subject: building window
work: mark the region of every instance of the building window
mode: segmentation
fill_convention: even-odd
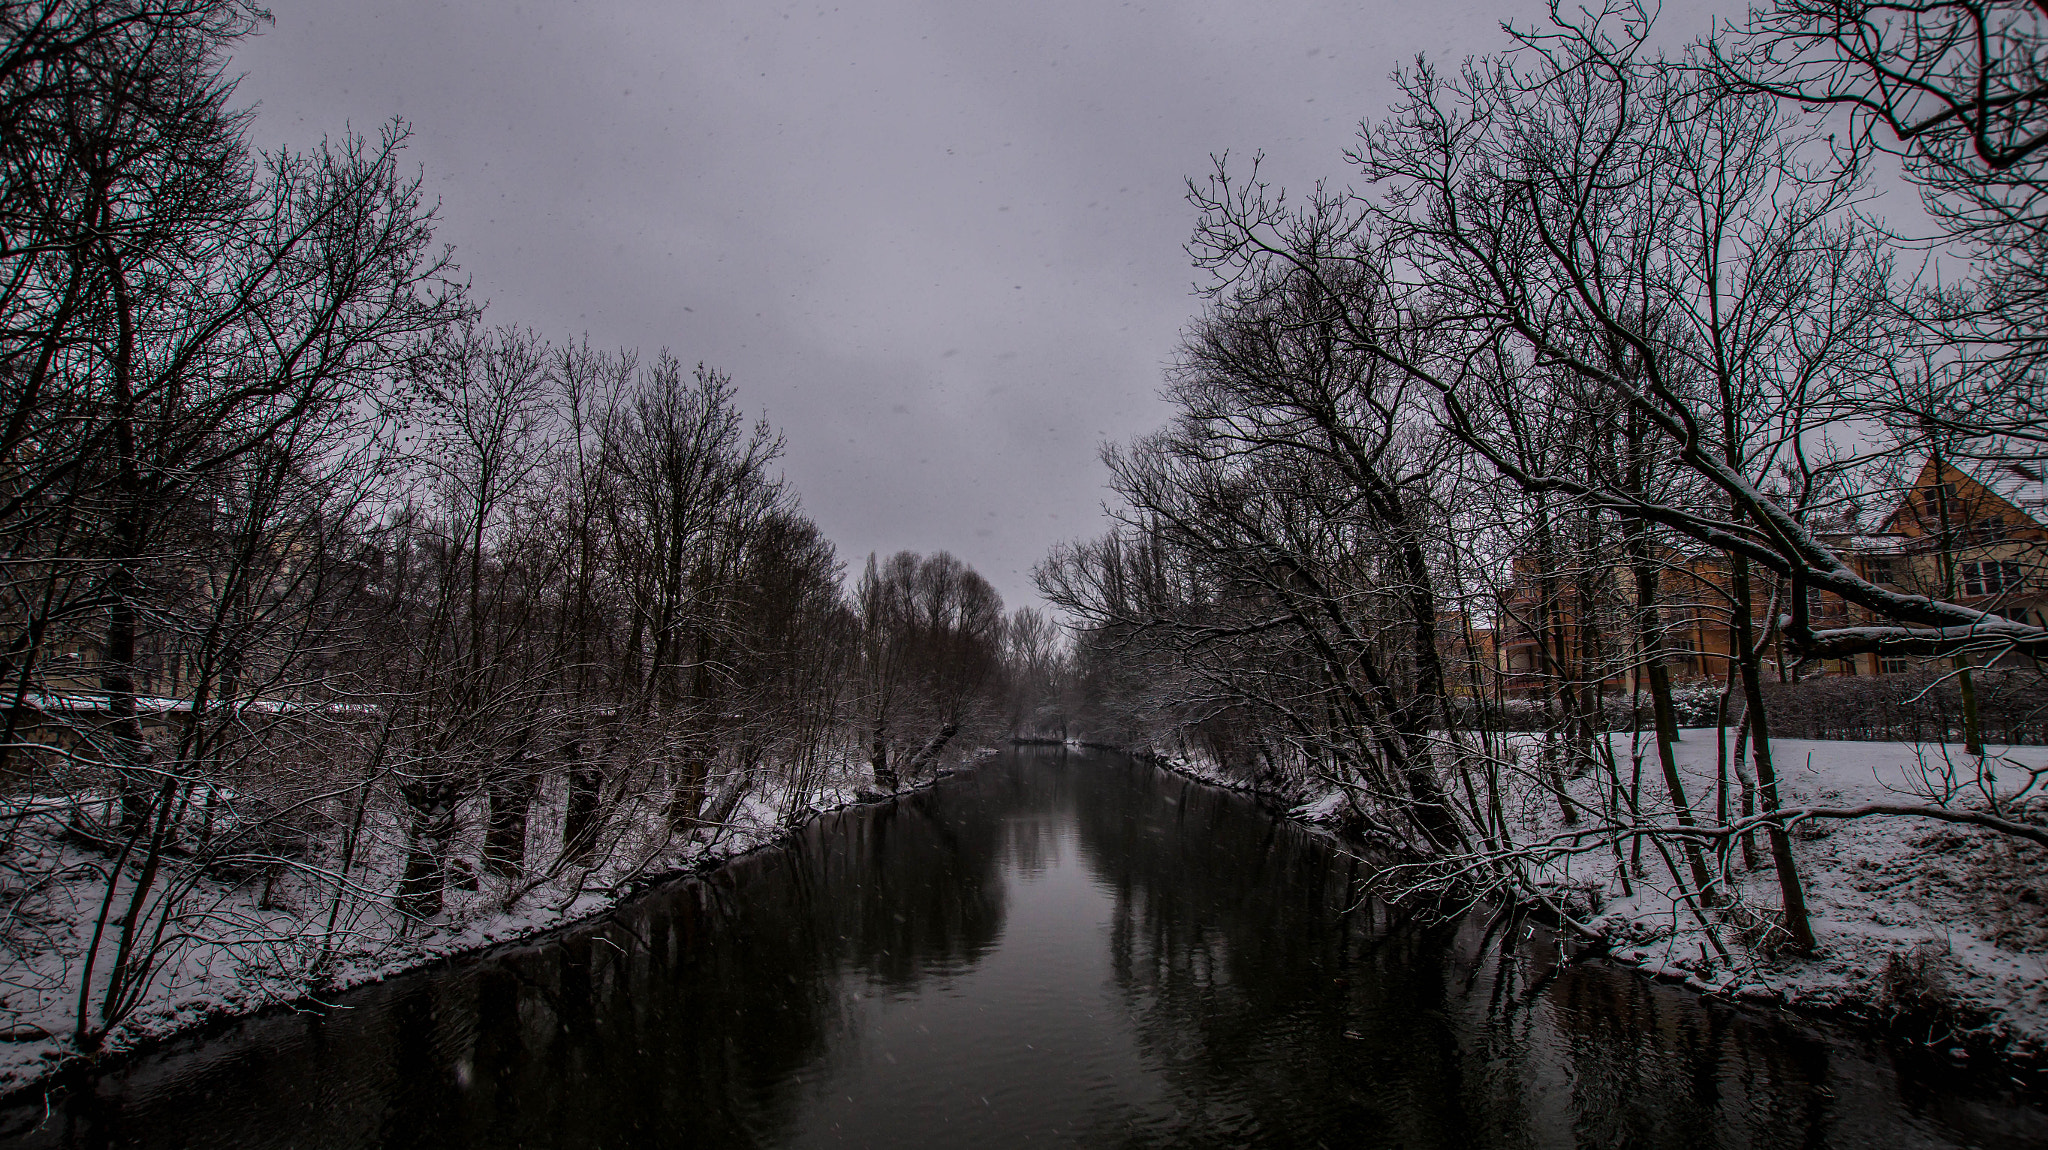
[[[1886,557],[1866,557],[1863,562],[1866,580],[1877,584],[1891,584],[1895,582],[1892,558]]]
[[[1929,518],[1937,520],[1941,519],[1945,509],[1954,509],[1957,505],[1957,492],[1954,483],[1940,483],[1923,489],[1922,498],[1925,514]]]
[[[1910,659],[1902,657],[1884,656],[1879,659],[1879,674],[1902,674],[1909,673],[1912,669]]]
[[[2001,517],[1986,517],[1978,520],[1973,533],[1975,542],[1982,544],[1991,544],[2004,541],[2007,536],[2007,526]]]
[[[1817,618],[1837,616],[1844,614],[1846,603],[1837,596],[1824,594],[1820,589],[1809,587],[1807,591],[1807,608],[1809,615]]]
[[[1981,596],[1998,594],[2020,588],[2023,582],[2021,564],[2016,561],[1981,561],[1960,564],[1964,595],[1969,596]]]

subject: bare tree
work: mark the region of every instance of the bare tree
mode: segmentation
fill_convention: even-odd
[[[1000,665],[1003,618],[1002,600],[985,579],[948,552],[924,556],[901,551],[880,564],[871,555],[855,594],[871,769],[878,785],[888,790],[935,767],[948,745],[964,730],[988,720]]]
[[[1895,415],[1973,437],[2012,436],[2037,444],[2048,441],[2041,381],[2043,312],[2048,296],[2043,270],[2048,242],[2048,13],[2031,0],[1909,0],[1860,4],[1842,0],[1778,0],[1709,43],[1706,63],[1730,86],[1807,106],[1847,111],[1854,131],[1836,144],[1837,162],[1852,168],[1874,150],[1898,155],[1951,254],[1967,260],[1972,275],[1948,288],[1919,294],[1913,312],[1944,362],[1942,370],[1893,395]]]

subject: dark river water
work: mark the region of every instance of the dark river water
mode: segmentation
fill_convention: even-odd
[[[0,1144],[29,1146],[246,1147],[1035,1146],[1536,1147],[1859,1147],[2048,1146],[2048,1117],[1969,1080],[1837,1029],[1716,1003],[1597,963],[1558,966],[1545,940],[1524,928],[1488,935],[1481,921],[1421,926],[1354,896],[1355,862],[1239,798],[1122,758],[1048,751],[1010,753],[902,802],[827,816],[793,843],[653,894],[586,928],[361,989],[324,1014],[271,1014],[168,1046],[52,1104],[5,1114]]]

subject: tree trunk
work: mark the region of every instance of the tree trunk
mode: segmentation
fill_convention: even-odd
[[[1659,759],[1677,820],[1681,826],[1692,827],[1695,822],[1675,760],[1675,744],[1678,738],[1667,668],[1661,659],[1649,665],[1649,676],[1653,698]],[[1688,839],[1683,845],[1696,886],[1707,905],[1714,905],[1718,900],[1712,889],[1713,882],[1700,845]]]
[[[148,824],[154,787],[150,784],[151,752],[141,724],[136,696],[135,668],[138,632],[138,615],[135,604],[137,580],[128,562],[117,563],[108,578],[111,601],[99,683],[106,696],[109,718],[101,734],[101,748],[115,772],[120,796],[120,827],[125,833],[138,833]]]
[[[694,750],[686,755],[679,769],[668,812],[668,817],[671,828],[681,832],[695,825],[703,806],[704,786],[710,767],[710,755],[700,750]]]
[[[486,829],[483,854],[486,867],[495,874],[515,878],[523,868],[530,811],[540,780],[538,774],[521,757],[498,771],[486,788]]]
[[[453,785],[444,781],[415,783],[401,788],[410,810],[408,850],[396,898],[396,906],[408,919],[419,921],[431,918],[442,911],[450,843],[455,831],[455,795]]]
[[[579,736],[572,735],[564,744],[561,754],[568,764],[566,801],[562,835],[564,856],[586,866],[594,854],[598,836],[602,780],[602,773],[597,763],[585,755],[583,743]]]
[[[1664,648],[1665,644],[1659,593],[1659,575],[1651,549],[1647,525],[1635,520],[1629,532],[1629,548],[1635,568],[1640,648],[1652,699],[1658,756],[1676,818],[1682,827],[1696,825],[1675,760],[1675,745],[1678,735]],[[1683,847],[1697,888],[1710,905],[1713,901],[1711,874],[1699,843],[1687,840]]]
[[[728,822],[752,786],[761,755],[758,747],[748,746],[741,749],[739,766],[730,773],[718,789],[705,816],[705,821],[718,826]]]
[[[1540,779],[1556,800],[1563,826],[1576,826],[1579,817],[1567,791],[1560,757],[1555,751],[1558,722],[1569,723],[1574,710],[1564,676],[1565,640],[1562,632],[1560,595],[1557,576],[1558,557],[1548,505],[1539,498],[1536,507],[1536,546],[1538,558],[1536,620],[1537,650],[1542,672],[1549,680],[1545,698],[1546,712],[1555,709],[1557,719],[1545,714],[1546,738],[1535,765]]]
[[[1780,798],[1771,754],[1767,718],[1761,693],[1760,655],[1752,641],[1753,632],[1751,591],[1747,559],[1732,555],[1735,616],[1739,642],[1736,655],[1743,682],[1761,805],[1765,814],[1775,814],[1780,808]],[[1767,835],[1777,874],[1786,929],[1795,948],[1809,953],[1815,946],[1803,889],[1786,828],[1775,821],[1767,826]]]
[[[899,784],[896,772],[890,768],[886,725],[877,723],[872,731],[870,762],[877,788],[894,793]]]
[[[1757,789],[1753,770],[1749,765],[1748,747],[1752,728],[1748,719],[1749,705],[1745,694],[1740,720],[1736,727],[1736,741],[1730,761],[1734,768],[1740,793],[1740,818],[1746,821],[1756,814]],[[1739,836],[1744,870],[1754,870],[1759,865],[1753,831],[1746,831]],[[1739,673],[1731,669],[1729,686],[1740,680]]]
[[[1971,669],[1972,660],[1966,652],[1955,657],[1954,662],[1958,672],[1957,679],[1960,695],[1965,747],[1966,753],[1975,756],[1983,756],[1985,752],[1981,732],[1977,694]]]
[[[959,723],[948,722],[923,746],[911,760],[907,769],[908,776],[914,780],[934,765],[946,746],[959,730]]]

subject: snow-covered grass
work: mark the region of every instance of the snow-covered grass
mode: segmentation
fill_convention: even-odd
[[[1690,909],[1679,876],[1691,877],[1679,843],[1664,840],[1672,864],[1644,839],[1544,857],[1527,865],[1525,897],[1555,906],[1602,939],[1612,957],[1710,993],[1897,1022],[1915,1039],[1965,1055],[1966,1049],[1998,1049],[2021,1064],[2040,1060],[2048,1041],[2048,849],[1997,831],[1914,817],[1877,816],[1798,823],[1790,834],[1819,946],[1810,956],[1788,953],[1770,927],[1781,899],[1765,836],[1758,832],[1751,863],[1738,848],[1729,851],[1730,907]],[[1993,795],[2012,818],[2010,801],[2048,762],[2048,747],[1990,747],[1982,764],[1959,745],[1773,739],[1783,805],[1845,808],[1873,804],[1925,805],[1934,801],[1982,811]],[[1581,810],[1576,828],[1567,826],[1553,794],[1534,784],[1520,789],[1508,820],[1517,842],[1539,843],[1598,824],[1611,783],[1600,768],[1564,783]],[[1718,822],[1720,734],[1731,757],[1736,735],[1708,728],[1684,730],[1675,754],[1689,805],[1703,823]],[[1617,776],[1627,788],[1640,761],[1641,822],[1671,825],[1673,815],[1653,741],[1647,736],[1611,735]],[[1298,819],[1331,828],[1343,825],[1351,802],[1343,788],[1310,782],[1282,796]],[[1170,765],[1192,776],[1243,790],[1242,777],[1217,764],[1179,758]],[[1739,816],[1739,787],[1731,766],[1727,781],[1732,818]],[[2044,805],[2036,794],[2020,813],[2038,825]],[[1533,753],[1535,735],[1509,740],[1511,752]]]
[[[601,913],[660,877],[704,868],[782,838],[819,814],[874,797],[866,764],[847,754],[800,794],[781,780],[767,780],[749,791],[722,823],[671,832],[654,796],[649,811],[617,810],[593,864],[510,878],[456,867],[440,914],[423,923],[405,923],[392,909],[391,891],[403,862],[398,810],[374,810],[350,880],[336,884],[333,859],[324,856],[225,875],[172,865],[157,884],[177,886],[161,960],[136,1006],[101,1042],[98,1057],[117,1053],[209,1020],[332,993],[458,954],[529,936]],[[12,827],[6,847],[10,873],[37,879],[0,895],[0,1094],[17,1090],[83,1058],[73,1039],[87,948],[104,901],[111,853],[76,834],[79,810],[96,801],[27,795],[0,799],[0,823]],[[537,796],[528,858],[537,865],[552,859],[561,845],[541,831],[564,801],[559,778]],[[463,809],[455,855],[475,859],[482,837],[479,799]],[[105,945],[93,976],[92,1011],[106,992],[110,966]],[[133,865],[122,868],[112,903],[118,918],[136,874]]]
[[[1588,876],[1613,894],[1597,922],[1619,940],[1616,956],[1662,972],[1680,972],[1694,984],[1813,1006],[1855,1005],[1878,1011],[1939,1011],[1945,997],[1955,1023],[1977,1020],[2003,1026],[2037,1044],[2048,1043],[2048,910],[2037,894],[2048,865],[2043,849],[1992,831],[1909,816],[1800,823],[1791,836],[1820,949],[1810,957],[1763,952],[1729,931],[1730,961],[1714,964],[1702,928],[1679,910],[1668,884],[1639,881],[1634,897],[1621,897],[1612,866]],[[1848,807],[1874,803],[1924,803],[1931,789],[1964,806],[1976,805],[1956,776],[1975,777],[1975,761],[1958,746],[1792,740],[1772,740],[1784,804]],[[1692,796],[1715,793],[1715,731],[1687,731],[1676,757]],[[1991,776],[2017,790],[2026,768],[2048,765],[2048,748],[1990,748]],[[1758,866],[1736,873],[1743,904],[1776,907],[1780,895],[1764,844],[1758,842]]]

